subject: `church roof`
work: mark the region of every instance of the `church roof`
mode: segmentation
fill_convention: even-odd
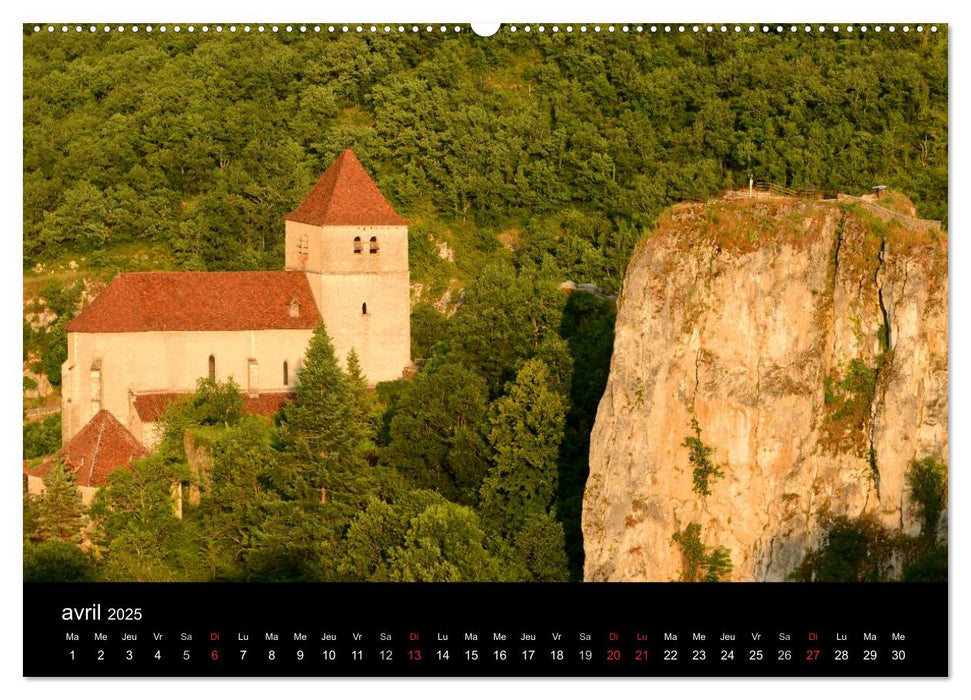
[[[318,181],[312,190],[296,209],[286,216],[287,220],[319,226],[338,226],[342,225],[359,226],[404,226],[408,223],[398,215],[381,193],[352,151],[348,148],[337,159]]]
[[[133,460],[147,456],[148,452],[122,424],[107,410],[101,410],[52,458],[30,471],[29,475],[41,477],[45,476],[59,458],[66,470],[74,472],[77,486],[99,487],[107,483],[108,475],[117,468],[126,467]]]
[[[153,423],[159,421],[167,407],[179,397],[186,395],[190,392],[155,392],[136,394],[133,399],[133,403],[140,420],[144,423]],[[285,404],[293,397],[292,392],[285,391],[259,393],[257,396],[243,395],[244,401],[243,412],[266,416],[270,416],[280,411]]]
[[[65,326],[68,332],[96,333],[158,331],[223,331],[279,329],[313,329],[319,316],[305,273],[298,271],[266,271],[262,272],[152,272],[119,274],[82,312]]]

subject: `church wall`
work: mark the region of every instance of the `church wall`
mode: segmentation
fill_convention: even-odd
[[[321,313],[335,348],[335,353],[343,365],[352,346],[356,350],[369,383],[399,379],[405,367],[410,364],[410,306],[408,273],[404,272],[375,275],[309,275],[312,286],[319,285],[323,302]],[[367,313],[362,313],[362,304],[367,304]]]
[[[70,380],[64,387],[71,387],[63,395],[63,438],[65,442],[80,430],[97,410],[93,394],[100,393],[100,406],[110,412],[139,438],[145,437],[130,405],[129,392],[194,391],[198,379],[209,376],[209,355],[215,356],[216,379],[223,382],[232,377],[244,394],[248,391],[249,359],[256,358],[258,365],[258,392],[279,391],[287,388],[283,382],[283,362],[287,360],[291,387],[312,333],[310,329],[298,329],[249,331],[179,331],[124,333],[70,333],[68,338],[69,356],[64,365]],[[100,372],[96,374],[88,370],[99,357],[101,361]]]

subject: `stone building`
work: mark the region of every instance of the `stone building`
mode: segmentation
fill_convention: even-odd
[[[384,198],[352,151],[346,150],[328,169],[301,204],[286,217],[285,270],[274,272],[159,272],[119,274],[67,327],[68,357],[62,367],[62,437],[65,444],[102,410],[111,414],[141,443],[151,447],[157,440],[157,421],[169,400],[195,389],[198,379],[234,380],[245,396],[248,410],[269,414],[280,408],[294,385],[306,347],[318,320],[322,318],[341,362],[354,347],[369,383],[400,378],[410,363],[410,317],[407,224]]]

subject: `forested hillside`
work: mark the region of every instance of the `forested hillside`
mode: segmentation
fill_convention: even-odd
[[[426,243],[428,233],[451,237],[459,266],[474,275],[478,255],[498,248],[497,231],[520,229],[534,260],[558,273],[615,288],[631,246],[664,206],[679,200],[706,197],[753,177],[791,187],[859,191],[881,183],[910,194],[924,218],[946,219],[947,44],[944,32],[903,35],[619,35],[423,35],[174,34],[32,33],[24,36],[25,262],[45,262],[58,249],[92,254],[129,241],[150,244],[171,256],[165,263],[176,269],[278,269],[282,263],[283,218],[342,149],[352,147],[396,208],[413,223],[415,277],[430,277],[441,262]]]
[[[65,348],[64,324],[82,304],[85,283],[128,269],[282,269],[284,219],[343,148],[353,148],[390,202],[410,223],[413,356],[423,367],[414,378],[362,390],[360,376],[339,370],[322,328],[308,352],[295,403],[273,422],[241,416],[234,387],[208,385],[169,412],[163,449],[110,482],[86,515],[75,507],[71,481],[53,469],[48,498],[25,497],[25,576],[35,579],[579,580],[583,566],[580,514],[592,425],[607,378],[614,336],[615,300],[631,251],[665,207],[680,200],[708,198],[753,178],[795,188],[859,192],[881,183],[910,194],[921,217],[947,219],[947,32],[901,35],[499,35],[485,40],[467,33],[383,35],[39,33],[24,29],[24,170],[25,364],[57,385]],[[25,431],[25,458],[49,453],[58,428],[55,419]],[[181,521],[171,511],[171,483],[202,492],[198,500],[186,497]],[[205,478],[184,448],[186,432],[211,455]],[[559,287],[565,280],[596,285],[568,293]]]

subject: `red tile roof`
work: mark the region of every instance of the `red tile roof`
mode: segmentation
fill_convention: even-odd
[[[134,407],[142,423],[153,423],[158,421],[161,417],[168,405],[181,396],[185,396],[189,392],[158,392],[137,394],[134,398]],[[294,395],[290,392],[266,392],[254,396],[244,395],[244,412],[265,416],[269,416],[280,411],[283,406]]]
[[[270,392],[252,396],[244,395],[244,411],[263,416],[270,416],[280,411],[286,403],[289,403],[293,398],[293,392]]]
[[[157,392],[159,393],[140,394],[136,394],[133,399],[134,407],[139,418],[144,423],[152,423],[157,422],[164,412],[168,405],[181,396],[188,395],[188,392]]]
[[[305,273],[298,271],[266,271],[262,272],[152,272],[120,274],[76,317],[65,326],[69,332],[107,332],[294,329],[313,329],[319,316]]]
[[[287,215],[286,220],[320,226],[350,225],[355,226],[404,226],[408,223],[398,215],[381,193],[352,151],[348,149],[344,151],[318,181],[309,194],[294,211]]]
[[[52,458],[27,473],[33,476],[44,477],[59,458],[67,469],[74,472],[77,486],[99,487],[105,484],[110,473],[119,468],[127,468],[131,461],[147,456],[148,452],[122,424],[107,410],[101,410]]]

